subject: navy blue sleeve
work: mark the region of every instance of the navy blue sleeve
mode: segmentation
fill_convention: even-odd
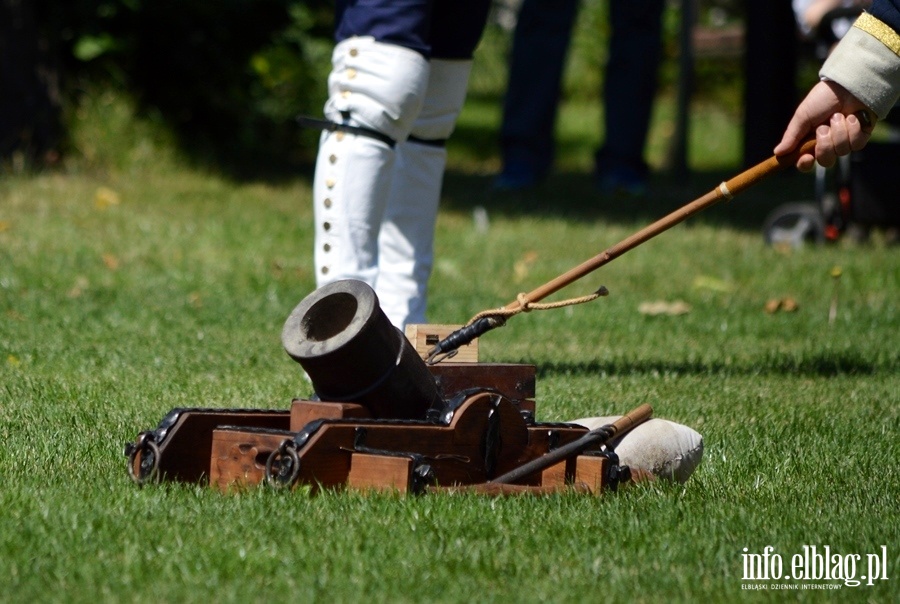
[[[874,0],[873,4],[869,12],[874,16],[891,27],[900,34],[900,0]]]

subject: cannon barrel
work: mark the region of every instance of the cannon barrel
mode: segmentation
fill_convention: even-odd
[[[404,419],[425,419],[428,409],[443,403],[431,372],[402,332],[392,325],[382,310],[375,291],[364,282],[356,280],[339,280],[313,291],[295,307],[285,323],[282,333],[282,343],[288,355],[301,365],[309,377],[319,399],[330,402],[351,402],[364,405],[375,418]]]

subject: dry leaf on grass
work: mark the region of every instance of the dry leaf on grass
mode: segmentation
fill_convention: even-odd
[[[691,311],[690,305],[680,299],[673,301],[664,301],[644,302],[639,305],[638,310],[641,314],[653,316],[662,315],[674,316],[686,314]]]
[[[120,264],[119,259],[115,256],[108,253],[102,254],[102,259],[104,264],[108,269],[113,271],[118,269]]]
[[[764,306],[765,313],[773,314],[779,311],[786,312],[794,312],[798,310],[799,306],[795,299],[788,297],[783,298],[774,298],[767,301]]]
[[[97,209],[105,209],[110,206],[120,205],[120,198],[117,192],[107,187],[99,187],[95,193],[94,204]]]
[[[734,289],[734,285],[724,280],[709,276],[703,275],[697,275],[693,281],[693,287],[697,289],[703,289],[723,293],[731,293]]]

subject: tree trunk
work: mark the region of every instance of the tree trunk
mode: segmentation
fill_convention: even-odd
[[[56,160],[61,129],[60,116],[60,103],[57,72],[51,60],[46,38],[42,37],[36,19],[32,0],[0,0],[0,161],[13,160],[13,167],[24,167],[25,164],[51,162]]]

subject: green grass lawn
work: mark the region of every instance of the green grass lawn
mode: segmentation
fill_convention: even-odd
[[[128,479],[121,447],[174,407],[287,408],[292,397],[310,394],[298,368],[280,348],[280,328],[295,304],[313,289],[309,174],[285,181],[238,182],[185,164],[155,128],[134,121],[114,95],[92,100],[75,134],[80,154],[62,171],[0,178],[0,602],[236,601],[517,602],[808,600],[836,596],[799,587],[843,581],[760,581],[769,591],[745,591],[742,556],[772,546],[786,565],[808,545],[846,556],[886,553],[888,579],[839,590],[841,600],[889,602],[900,598],[900,355],[900,255],[881,241],[787,251],[764,247],[759,229],[767,209],[811,191],[811,182],[798,176],[781,176],[658,237],[560,293],[572,297],[606,284],[612,295],[584,306],[518,316],[480,341],[484,361],[535,363],[538,369],[537,419],[547,421],[626,411],[646,401],[661,416],[693,426],[705,437],[705,459],[686,486],[658,483],[596,498],[578,495],[489,499],[472,496],[395,497],[255,491],[224,495],[205,486],[168,484],[138,488]],[[468,136],[452,150],[430,299],[431,321],[461,324],[477,311],[506,304],[711,188],[736,171],[738,139],[732,124],[721,149],[692,144],[694,172],[688,180],[656,173],[651,198],[639,204],[596,196],[585,159],[593,143],[566,121],[567,158],[548,183],[530,194],[497,196],[487,189],[497,156]],[[684,316],[650,316],[638,311],[643,302],[681,300],[691,308]],[[460,132],[496,127],[495,115],[471,106]],[[766,301],[790,297],[799,304],[796,312],[765,313]],[[480,205],[490,218],[487,231],[474,229],[473,212]],[[698,131],[714,127],[721,114],[702,111]],[[654,129],[654,150],[666,147],[664,122]],[[798,591],[772,593],[782,583]],[[828,321],[836,295],[837,316]]]

